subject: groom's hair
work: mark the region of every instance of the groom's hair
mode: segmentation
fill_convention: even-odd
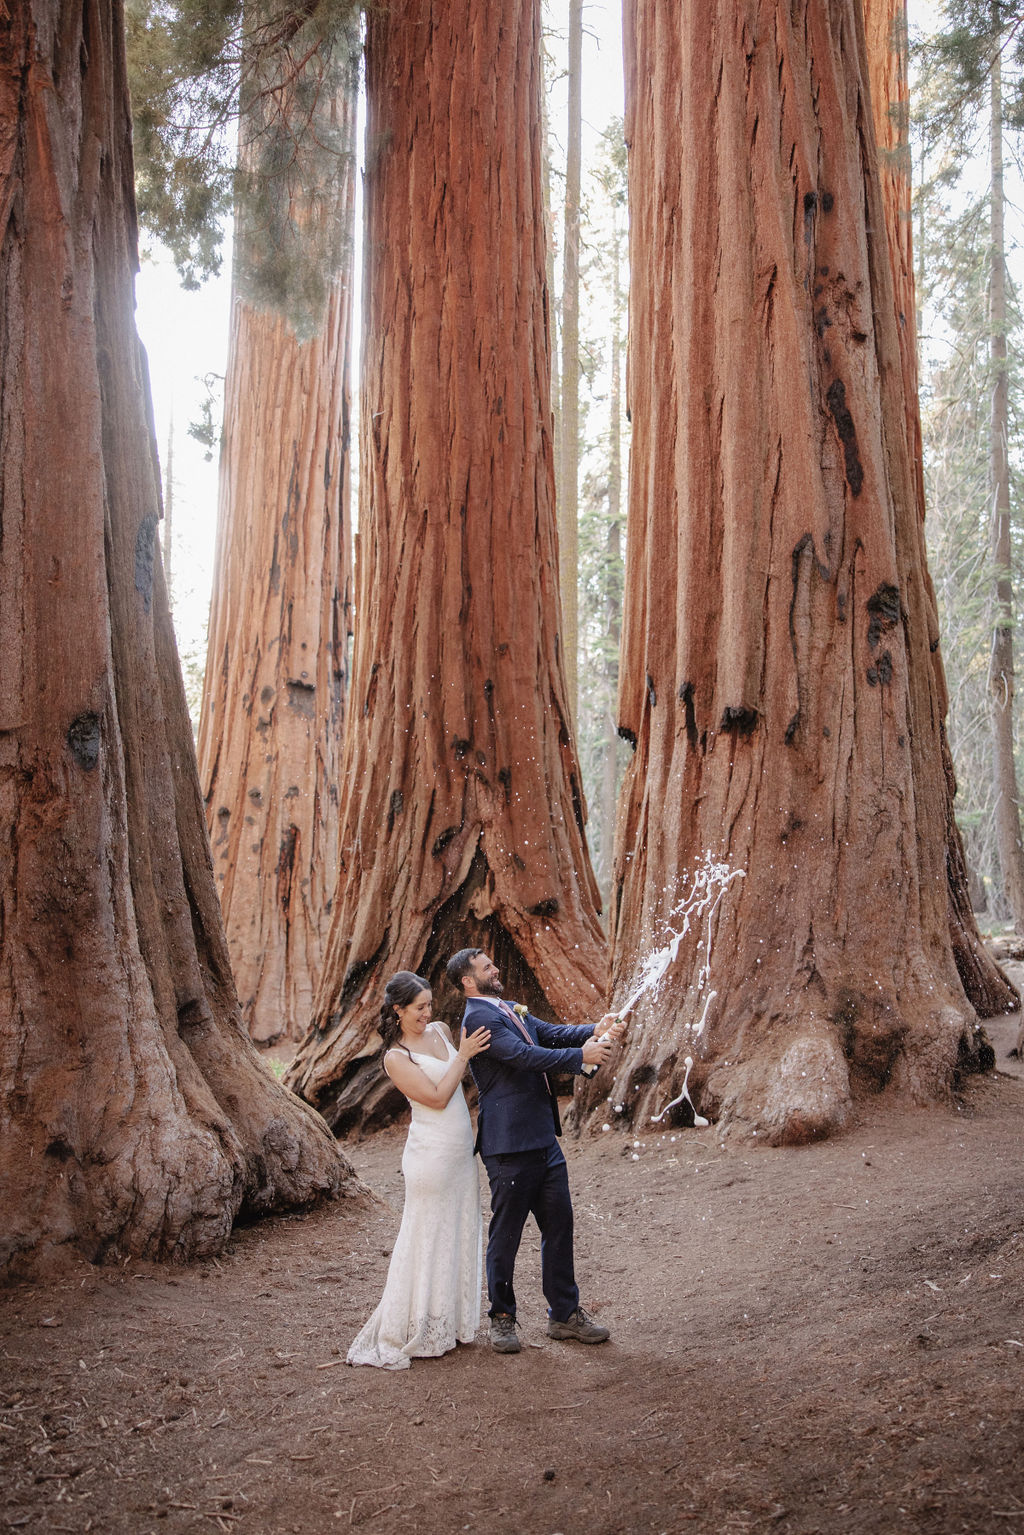
[[[471,972],[474,959],[485,951],[479,948],[465,948],[460,950],[449,959],[446,966],[446,975],[449,982],[455,990],[462,991],[462,978]]]

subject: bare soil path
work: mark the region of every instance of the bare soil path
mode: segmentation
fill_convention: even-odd
[[[400,1210],[402,1130],[386,1131],[349,1149],[378,1203],[353,1201],[239,1231],[222,1259],[190,1268],[87,1269],[45,1288],[20,1287],[0,1294],[0,1530],[147,1535],[230,1530],[242,1535],[313,1535],[334,1531],[522,1531],[528,1535],[759,1531],[790,1535],[1024,1533],[1024,1081],[999,1048],[999,1071],[969,1084],[957,1107],[898,1117],[871,1109],[843,1139],[798,1150],[720,1149],[711,1130],[625,1138],[618,1131],[568,1144],[584,1302],[613,1326],[612,1342],[590,1350],[545,1339],[535,1232],[521,1257],[524,1352],[500,1358],[483,1341],[393,1375],[343,1365],[346,1346],[379,1298]]]

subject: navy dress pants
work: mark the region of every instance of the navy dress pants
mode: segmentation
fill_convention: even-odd
[[[483,1156],[490,1184],[492,1213],[488,1233],[486,1264],[490,1315],[500,1312],[516,1315],[513,1281],[515,1262],[527,1216],[533,1213],[541,1234],[542,1287],[552,1319],[564,1322],[580,1304],[574,1276],[573,1249],[573,1217],[566,1162],[560,1146],[554,1141],[549,1147],[523,1152]]]

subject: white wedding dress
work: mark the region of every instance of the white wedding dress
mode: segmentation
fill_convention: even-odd
[[[461,1085],[441,1111],[412,1101],[410,1127],[402,1159],[405,1188],[404,1210],[381,1302],[353,1342],[346,1357],[349,1364],[392,1369],[407,1369],[411,1358],[440,1356],[460,1342],[471,1342],[479,1326],[481,1307],[482,1223],[478,1178],[469,1113]],[[436,1083],[444,1075],[457,1052],[441,1030],[430,1024],[433,1036],[445,1043],[446,1060],[410,1051],[420,1068]]]

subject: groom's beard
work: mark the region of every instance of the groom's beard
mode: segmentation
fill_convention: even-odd
[[[482,995],[489,996],[496,996],[500,997],[503,993],[503,986],[499,979],[498,979],[478,983],[478,990]]]

